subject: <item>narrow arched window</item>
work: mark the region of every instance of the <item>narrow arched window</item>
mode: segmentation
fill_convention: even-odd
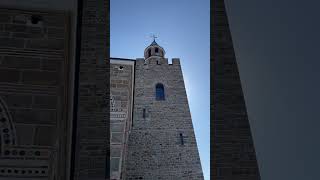
[[[148,57],[152,56],[151,55],[151,49],[149,49],[148,52]]]
[[[156,85],[156,100],[165,100],[165,95],[164,88],[163,84],[160,84],[160,83]]]
[[[184,137],[182,133],[180,133],[180,144],[183,145],[184,145]]]
[[[159,51],[159,49],[157,48],[155,48],[155,52],[158,53]]]

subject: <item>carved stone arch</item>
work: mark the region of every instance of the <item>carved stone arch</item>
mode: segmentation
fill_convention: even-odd
[[[17,143],[16,136],[16,132],[12,117],[10,113],[7,105],[4,100],[0,96],[0,122],[1,136],[0,134],[1,139],[0,144],[1,148],[1,152],[3,152],[3,147],[6,145],[16,145]]]

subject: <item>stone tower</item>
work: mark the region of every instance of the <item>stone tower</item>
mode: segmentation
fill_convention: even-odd
[[[211,41],[213,56],[211,62],[214,73],[211,73],[211,85],[213,85],[213,91],[211,94],[213,111],[213,143],[211,143],[211,151],[213,155],[211,166],[213,169],[212,173],[215,180],[235,179],[240,180],[259,180],[260,178],[258,166],[256,158],[255,151],[248,118],[243,94],[236,59],[234,52],[232,40],[225,8],[224,0],[214,0],[212,7],[214,15],[211,21],[213,21],[213,33]]]
[[[164,179],[168,180],[193,179],[191,180],[203,179],[202,171],[194,132],[183,77],[179,58],[172,59],[172,64],[168,64],[168,60],[165,56],[165,50],[154,41],[144,50],[144,58],[136,59],[135,68],[133,115],[131,126],[128,134],[128,138],[126,154],[126,160],[123,175],[123,179]]]

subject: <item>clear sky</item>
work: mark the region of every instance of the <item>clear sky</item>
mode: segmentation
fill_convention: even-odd
[[[203,171],[206,180],[210,180],[210,84],[209,80],[210,74],[210,57],[210,11],[209,0],[115,0],[111,0],[110,9],[111,10],[110,17],[110,38],[111,57],[129,58],[133,59],[143,57],[144,50],[152,41],[151,34],[158,36],[157,43],[165,49],[167,57],[171,63],[171,58],[180,58],[192,117]]]
[[[320,85],[319,81],[320,75],[320,61],[319,57],[320,43],[320,10],[320,1],[316,0],[305,1],[297,0],[274,0],[246,1],[226,0],[230,26],[233,38],[236,55],[250,121],[262,180],[319,180],[320,144],[319,138],[320,116],[319,110],[320,94]]]

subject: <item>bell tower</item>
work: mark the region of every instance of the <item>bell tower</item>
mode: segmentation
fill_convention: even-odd
[[[126,161],[124,175],[123,179],[184,179],[203,180],[203,176],[194,132],[188,102],[184,81],[179,58],[172,59],[172,64],[168,64],[168,60],[165,56],[165,50],[155,40],[144,50],[144,58],[138,58],[135,62],[135,76],[134,95],[133,116],[127,144]]]
[[[144,54],[145,59],[147,59],[153,57],[164,58],[165,52],[163,48],[156,43],[155,38],[152,43],[145,49]]]

